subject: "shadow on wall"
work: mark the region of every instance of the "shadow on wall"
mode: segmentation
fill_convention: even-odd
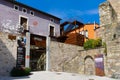
[[[8,39],[8,34],[4,33],[0,33],[0,76],[8,76],[12,68],[16,66],[16,61],[17,51],[16,40],[12,40]]]

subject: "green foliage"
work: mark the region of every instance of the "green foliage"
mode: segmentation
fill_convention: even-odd
[[[31,69],[29,68],[18,67],[20,68],[16,67],[15,67],[11,70],[10,74],[11,76],[16,77],[21,76],[25,76],[30,75]]]
[[[103,41],[102,46],[105,48],[106,47],[106,43],[104,42]]]
[[[95,47],[101,47],[102,45],[102,39],[98,38],[100,39],[96,39],[95,42]]]
[[[102,40],[100,39],[95,39],[97,40],[91,39],[87,41],[84,43],[84,49],[87,49],[85,50],[89,49],[93,49],[99,47],[103,46],[102,45]]]
[[[30,74],[31,70],[30,68],[25,68],[25,74],[28,75]]]
[[[96,40],[91,39],[87,41],[84,43],[84,49],[90,49],[94,48],[94,41]]]
[[[102,46],[105,48],[104,53],[106,53],[107,56],[107,46],[105,42],[103,42]]]

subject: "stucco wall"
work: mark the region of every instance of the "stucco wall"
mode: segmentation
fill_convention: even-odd
[[[14,66],[15,68],[16,64],[17,50],[17,41],[16,40],[12,40],[8,39],[8,34],[6,33],[1,33],[0,31],[0,75],[9,75],[9,73]]]
[[[49,31],[50,25],[55,27],[55,36],[59,36],[60,34],[60,29],[59,24],[60,26],[60,20],[58,20],[58,19],[40,12],[34,10],[33,9],[34,12],[34,16],[32,15],[30,15],[30,10],[32,10],[32,9],[30,9],[26,7],[19,5],[17,6],[19,6],[19,10],[15,10],[14,7],[14,5],[17,5],[14,3],[10,3],[9,1],[1,0],[0,3],[0,12],[1,10],[0,15],[0,31],[2,28],[2,31],[4,31],[3,28],[5,29],[6,28],[7,30],[12,29],[12,31],[15,27],[15,30],[11,32],[15,32],[16,28],[18,28],[19,24],[20,26],[19,18],[20,20],[20,16],[24,17],[28,19],[28,26],[30,30],[31,33],[44,36],[48,36],[49,35]],[[27,9],[27,13],[22,12],[22,8],[26,8]],[[50,19],[53,18],[54,20],[54,22],[51,22]]]

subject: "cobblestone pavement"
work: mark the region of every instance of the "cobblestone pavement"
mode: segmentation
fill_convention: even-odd
[[[7,77],[3,76],[5,77],[1,76],[0,79],[1,80],[118,80],[116,79],[109,78],[105,77],[93,76],[88,75],[90,76],[86,75],[83,75],[72,73],[59,72],[55,72],[43,71],[39,71],[37,72],[32,72],[32,75],[23,77]]]

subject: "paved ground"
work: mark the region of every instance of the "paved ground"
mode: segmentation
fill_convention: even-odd
[[[40,71],[36,72],[32,72],[32,75],[24,77],[2,77],[4,76],[0,77],[0,80],[115,80],[117,79],[113,79],[105,77],[93,76],[83,75],[72,73],[58,72],[53,72],[43,71],[39,72]]]

